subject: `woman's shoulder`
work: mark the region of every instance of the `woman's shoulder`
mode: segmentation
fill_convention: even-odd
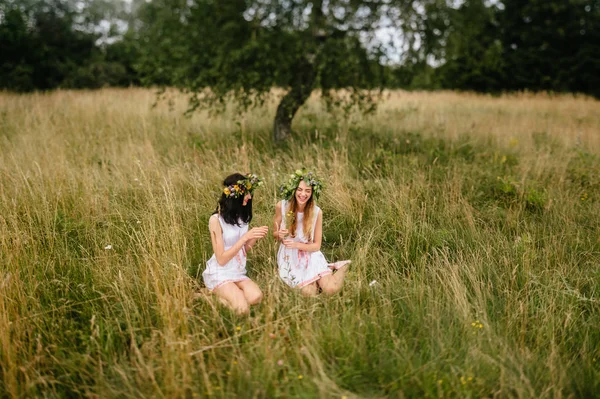
[[[216,213],[215,213],[211,215],[209,219],[209,225],[214,224],[216,225],[217,224],[222,226],[223,224],[227,224],[224,218],[220,214]]]
[[[213,214],[209,219],[209,228],[218,226],[222,229],[232,229],[230,228],[237,229],[241,229],[248,228],[248,223],[244,222],[243,220],[239,219],[237,224],[231,224],[225,221],[225,220],[222,216],[217,214]]]
[[[215,213],[209,217],[209,223],[208,221],[209,230],[215,230],[222,229],[221,225],[222,225],[221,221],[221,217],[217,214]]]

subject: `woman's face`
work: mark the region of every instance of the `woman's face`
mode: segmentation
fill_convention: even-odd
[[[253,196],[249,193],[247,193],[244,197],[242,206],[246,206],[248,202],[252,197]]]
[[[298,204],[303,205],[304,205],[308,202],[312,195],[312,187],[308,185],[303,181],[305,180],[301,180],[295,193],[295,197]]]

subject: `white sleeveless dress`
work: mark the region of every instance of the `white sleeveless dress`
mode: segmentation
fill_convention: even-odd
[[[296,287],[301,288],[318,280],[322,277],[332,273],[332,268],[336,268],[337,264],[329,264],[325,258],[321,251],[309,252],[296,249],[288,249],[281,243],[279,247],[277,258],[280,278],[291,287]],[[305,237],[303,230],[303,213],[297,213],[297,225],[295,237],[290,239],[296,242],[307,243],[312,242],[312,237]],[[285,216],[287,212],[288,205],[288,201],[282,200],[282,220],[281,229],[285,229]],[[318,215],[321,211],[319,207],[315,205],[314,213],[313,228],[314,233]],[[350,263],[346,261],[338,264]]]
[[[214,254],[207,262],[207,266],[202,275],[206,287],[211,291],[229,282],[237,282],[249,279],[246,275],[246,253],[243,246],[238,253],[228,262],[224,265],[220,266]],[[248,224],[240,222],[240,226],[232,225],[225,222],[221,216],[215,214],[210,218],[218,218],[223,234],[224,250],[230,249],[248,230]]]

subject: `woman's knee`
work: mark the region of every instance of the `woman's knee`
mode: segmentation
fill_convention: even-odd
[[[262,291],[258,290],[250,292],[245,296],[249,305],[254,305],[259,304],[262,300],[264,295],[263,295]]]
[[[246,280],[237,284],[239,288],[243,291],[243,295],[249,305],[255,305],[261,302],[263,298],[263,294],[261,290],[256,283],[250,280]]]
[[[238,314],[249,314],[249,306],[248,302],[243,293],[235,284],[227,284],[219,288],[214,291],[216,295],[226,302],[227,305]]]
[[[316,296],[318,294],[318,290],[316,284],[317,283],[313,283],[301,288],[301,292],[303,296],[308,297]]]
[[[330,277],[331,276],[327,276],[319,280],[319,285],[321,289],[321,292],[325,295],[333,295],[340,291],[340,287],[338,287],[335,283]]]

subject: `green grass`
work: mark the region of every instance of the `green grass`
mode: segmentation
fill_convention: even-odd
[[[598,102],[587,98],[522,95],[496,98],[454,93],[392,93],[375,115],[326,115],[317,101],[310,101],[296,118],[294,138],[282,146],[274,146],[269,138],[274,102],[241,117],[229,113],[212,118],[205,114],[183,117],[184,99],[175,95],[175,111],[169,112],[166,105],[153,109],[151,91],[131,89],[0,96],[0,397],[292,397],[296,398],[411,397],[518,397],[531,398],[594,397],[600,390],[600,119],[597,115]],[[319,204],[324,212],[324,254],[330,259],[354,259],[341,295],[306,299],[280,282],[276,272],[276,243],[265,238],[249,256],[248,272],[265,292],[265,300],[246,318],[236,316],[209,297],[193,300],[193,293],[202,286],[200,275],[212,251],[207,226],[225,174],[251,171],[265,177],[267,183],[254,198],[254,225],[271,224],[278,186],[289,172],[303,165],[315,169],[327,183]]]

